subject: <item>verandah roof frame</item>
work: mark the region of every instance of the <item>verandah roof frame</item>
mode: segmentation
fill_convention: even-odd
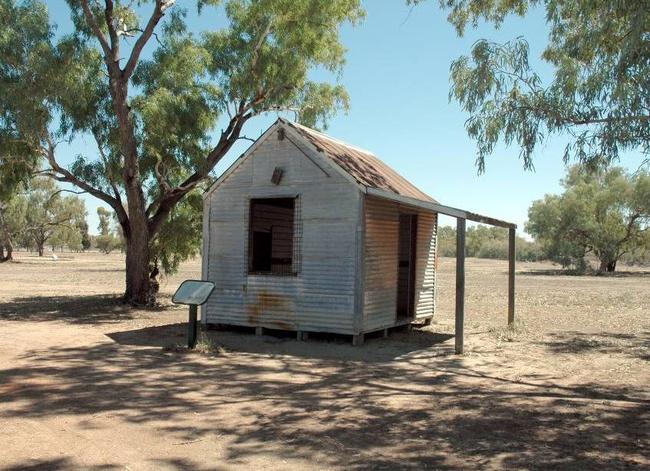
[[[455,353],[460,354],[464,353],[464,317],[465,295],[465,272],[466,220],[508,229],[508,325],[513,325],[515,317],[515,280],[516,258],[516,224],[464,210],[444,205],[438,203],[419,200],[398,195],[385,191],[367,187],[367,194],[394,200],[430,210],[434,212],[456,218],[457,222],[456,265],[455,342]]]

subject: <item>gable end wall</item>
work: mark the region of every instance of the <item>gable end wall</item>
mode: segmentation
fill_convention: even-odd
[[[328,166],[326,160],[290,139],[279,140],[273,132],[236,166],[205,200],[207,221],[205,229],[204,275],[217,286],[203,310],[205,323],[242,325],[291,330],[316,331],[354,334],[355,328],[358,274],[357,239],[360,194],[359,189]],[[301,269],[298,276],[249,275],[247,271],[249,200],[256,197],[299,196]],[[277,186],[270,182],[274,167],[283,167],[284,173],[281,183]]]

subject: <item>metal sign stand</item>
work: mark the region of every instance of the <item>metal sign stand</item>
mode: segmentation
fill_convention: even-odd
[[[197,318],[197,305],[189,305],[188,335],[188,349],[194,349],[196,345],[197,339],[197,329],[198,325]]]
[[[181,284],[172,298],[172,302],[176,304],[183,304],[189,306],[188,330],[187,339],[188,349],[194,349],[196,345],[197,341],[198,322],[197,320],[198,306],[205,303],[214,289],[214,283],[208,281],[194,280],[186,280]]]

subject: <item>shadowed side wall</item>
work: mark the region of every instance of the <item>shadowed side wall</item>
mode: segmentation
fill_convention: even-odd
[[[208,215],[205,268],[205,277],[215,283],[216,288],[207,303],[204,322],[284,329],[352,334],[355,326],[355,292],[357,267],[356,246],[360,191],[328,165],[325,160],[289,137],[279,140],[276,132],[271,132],[221,183],[205,201]],[[297,197],[295,255],[299,260],[297,276],[257,275],[248,274],[248,235],[249,203],[251,198]],[[280,167],[285,171],[279,185],[274,185],[270,179],[276,167]]]
[[[396,322],[398,271],[399,212],[417,214],[418,218],[416,245],[415,290],[415,318],[428,318],[434,316],[435,306],[435,259],[437,223],[437,214],[408,206],[392,201],[367,195],[365,203],[365,258],[364,291],[363,330],[368,331],[394,326]]]

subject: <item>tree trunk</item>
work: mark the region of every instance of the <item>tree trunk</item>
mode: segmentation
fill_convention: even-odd
[[[38,255],[39,257],[43,257],[44,253],[44,244],[38,243],[37,242],[37,247]]]
[[[150,257],[147,237],[141,237],[135,236],[127,239],[126,244],[126,289],[124,297],[124,301],[129,304],[139,306],[154,304],[155,300],[150,293],[149,278],[149,271]]]
[[[12,240],[6,240],[4,244],[3,249],[6,249],[6,255],[2,255],[0,258],[0,261],[4,262],[13,260],[13,247],[11,241]]]
[[[599,272],[602,273],[614,273],[616,268],[617,261],[615,259],[614,261],[608,260],[601,260],[600,263]]]
[[[149,248],[150,240],[148,222],[144,206],[144,199],[140,188],[132,188],[127,191],[129,210],[128,230],[125,235],[126,249],[126,288],[124,299],[126,303],[136,306],[149,306],[155,304],[155,293],[151,291],[150,280],[150,253]]]

